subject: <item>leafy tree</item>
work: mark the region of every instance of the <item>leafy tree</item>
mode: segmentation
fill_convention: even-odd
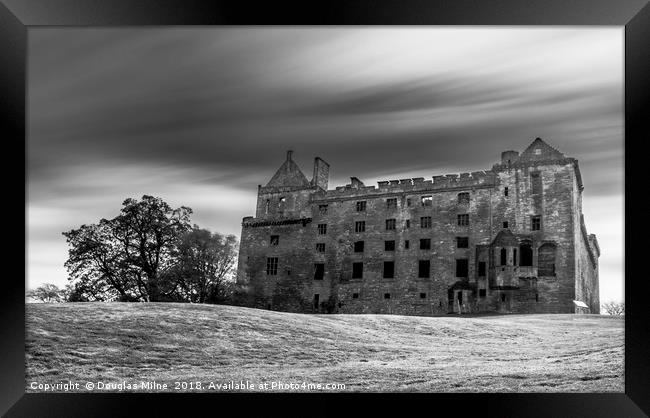
[[[179,295],[185,300],[197,303],[217,303],[229,300],[232,292],[232,275],[234,270],[238,246],[237,238],[233,235],[227,236],[194,226],[191,230],[182,235],[178,248],[178,262],[170,274],[175,277]]]
[[[626,314],[625,313],[625,303],[623,302],[615,302],[611,301],[613,302],[608,302],[603,304],[602,307],[605,312],[610,315],[618,316]]]
[[[45,303],[57,303],[65,301],[64,291],[57,286],[53,284],[46,283],[34,289],[27,292],[26,296],[35,300],[38,300]]]
[[[175,265],[181,236],[190,229],[191,208],[183,207],[174,210],[160,198],[144,195],[140,201],[133,199],[125,200],[119,216],[109,220],[103,219],[97,224],[83,225],[79,228],[63,233],[70,247],[68,259],[65,264],[70,274],[70,280],[77,281],[80,294],[92,300],[117,299],[123,301],[157,301],[169,299],[174,293],[178,285],[169,273]]]

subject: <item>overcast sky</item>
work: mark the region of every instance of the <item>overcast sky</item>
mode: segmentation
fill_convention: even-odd
[[[583,210],[588,231],[597,235],[602,251],[600,262],[601,301],[623,300],[623,27],[390,27],[180,28],[33,28],[29,29],[28,94],[28,288],[47,283],[66,285],[67,246],[61,232],[117,215],[124,199],[148,194],[161,197],[175,207],[183,205],[193,208],[193,221],[202,227],[240,237],[242,217],[254,214],[257,184],[265,184],[284,160],[288,148],[309,179],[314,157],[319,156],[331,164],[330,188],[347,183],[352,175],[371,185],[375,181],[489,169],[506,149],[523,150],[538,136],[565,154],[578,159],[584,183]]]

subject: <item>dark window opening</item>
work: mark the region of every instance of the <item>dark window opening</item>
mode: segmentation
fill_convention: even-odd
[[[426,299],[426,293],[420,293],[420,298],[422,299]]]
[[[536,292],[535,297],[536,302],[539,302],[539,294],[537,293]]]
[[[364,241],[358,241],[354,242],[354,252],[363,252],[364,250]]]
[[[386,222],[386,230],[395,230],[396,228],[396,220],[394,219],[387,219]]]
[[[505,187],[504,190],[504,196],[508,196],[509,189],[507,188],[509,187]]]
[[[316,263],[315,266],[314,280],[323,280],[324,276],[324,267],[325,267],[324,263]]]
[[[457,248],[469,248],[469,244],[468,237],[457,237],[456,240]]]
[[[418,267],[418,277],[421,278],[429,278],[430,276],[430,260],[419,260]]]
[[[541,216],[537,215],[538,216],[532,216],[531,219],[531,229],[532,231],[536,231],[541,230]]]
[[[505,302],[506,300],[506,295],[507,294],[503,293],[501,295],[501,302]]]
[[[502,266],[507,264],[507,251],[505,248],[501,248],[500,253],[500,265],[502,265]]]
[[[478,276],[481,277],[485,277],[486,273],[486,262],[482,261],[481,260],[478,264]]]
[[[268,257],[267,260],[266,274],[269,275],[277,275],[278,262],[278,258],[276,257]]]
[[[513,265],[517,266],[517,250],[515,247],[513,250]]]
[[[538,194],[542,193],[542,183],[540,173],[531,173],[530,178],[531,178],[531,182],[532,194]]]
[[[353,293],[352,296],[353,299],[358,299],[359,297],[359,293]]]
[[[411,207],[412,206],[412,202],[411,198],[407,198],[406,203],[407,201],[407,207]]]
[[[397,198],[388,198],[386,202],[387,209],[395,209],[397,206]]]
[[[406,220],[406,228],[410,228],[410,219],[408,220]]]
[[[279,243],[279,235],[271,235],[270,240],[270,245],[275,246],[277,246]]]
[[[316,246],[316,250],[321,253],[325,252],[325,243],[317,243]]]
[[[365,232],[365,221],[358,221],[356,222],[355,223],[355,232],[359,233],[360,232]]]
[[[409,249],[410,245],[410,241],[409,240],[405,240],[404,245],[405,245],[405,249]]]
[[[470,200],[470,194],[466,192],[464,192],[458,194],[458,203],[461,204],[468,204]]]
[[[391,296],[390,293],[385,293],[384,295],[384,299],[390,299]]]
[[[469,224],[469,214],[460,214],[458,215],[457,216],[457,221],[459,226],[468,226]]]
[[[327,232],[327,224],[318,224],[318,234],[321,235],[325,235]]]
[[[323,205],[319,205],[319,213],[322,215],[327,214],[328,209],[328,205],[326,204],[321,204]]]
[[[432,224],[430,215],[425,217],[421,217],[420,220],[420,224],[421,228],[431,228]]]
[[[420,239],[420,249],[423,250],[427,250],[431,249],[431,239]]]
[[[486,289],[479,289],[479,297],[486,297]]]
[[[468,277],[468,259],[457,259],[456,262],[456,277]]]
[[[428,207],[432,206],[432,196],[422,196],[421,199],[422,206]]]
[[[363,263],[361,262],[354,262],[353,265],[352,278],[362,278],[363,274]]]
[[[358,212],[365,211],[366,209],[366,201],[358,201],[360,202],[356,202],[356,211]]]
[[[520,252],[520,260],[519,265],[522,266],[532,266],[533,264],[533,253],[531,245],[527,243],[522,243],[519,248]]]
[[[503,228],[506,229],[507,229],[509,224],[508,223],[506,220],[504,223],[503,221]]]
[[[394,261],[384,261],[383,277],[386,278],[394,278]]]
[[[391,241],[385,241],[385,251],[395,251],[395,241],[393,240],[389,240]]]
[[[319,308],[319,294],[314,294],[313,302],[313,306],[315,310],[318,310]]]

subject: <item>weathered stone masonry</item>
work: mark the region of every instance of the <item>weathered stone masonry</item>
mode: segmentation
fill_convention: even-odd
[[[587,233],[582,214],[582,181],[577,160],[568,158],[538,138],[520,154],[515,151],[503,151],[501,161],[486,171],[435,176],[430,180],[415,178],[379,182],[378,187],[366,186],[354,176],[348,184],[328,191],[329,165],[319,157],[315,159],[313,178],[309,181],[292,159],[290,150],[286,160],[266,186],[259,186],[255,217],[243,218],[237,282],[247,305],[260,308],[299,312],[380,313],[428,315],[462,312],[568,313],[577,311],[573,300],[585,301],[592,313],[599,313],[598,265],[599,247],[595,235]]]

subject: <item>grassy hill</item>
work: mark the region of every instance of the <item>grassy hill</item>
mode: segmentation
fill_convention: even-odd
[[[156,303],[72,303],[68,304],[28,304],[26,316],[26,390],[31,393],[30,382],[54,383],[69,380],[83,384],[87,381],[118,382],[165,381],[172,389],[175,381],[210,383],[249,382],[256,386],[263,383],[345,383],[344,391],[581,392],[624,392],[624,321],[619,317],[580,315],[520,315],[473,317],[415,317],[384,315],[303,315],[227,306]]]

